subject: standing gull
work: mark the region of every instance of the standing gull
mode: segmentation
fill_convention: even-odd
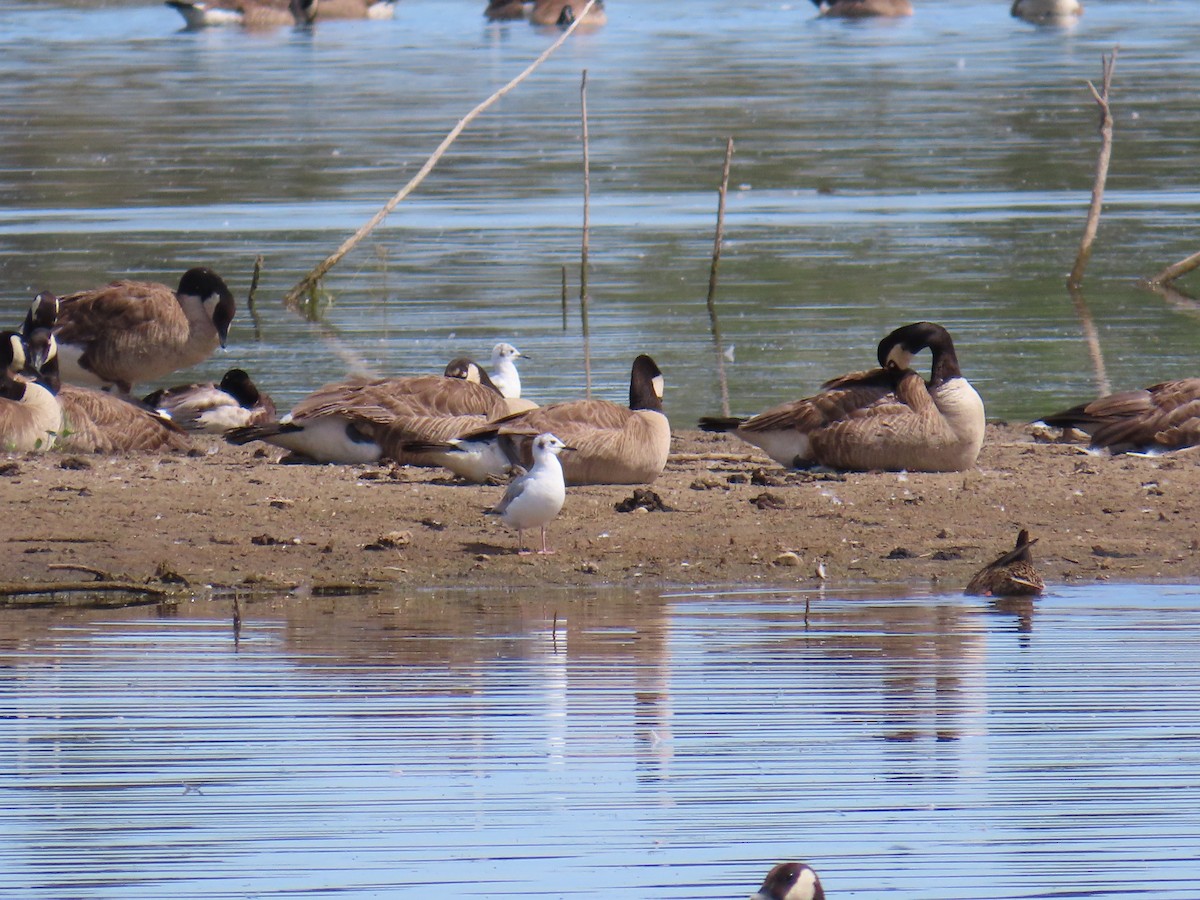
[[[524,547],[523,530],[537,526],[541,529],[542,545],[540,553],[547,554],[554,552],[547,547],[546,526],[560,511],[565,501],[565,481],[558,455],[569,448],[552,433],[544,433],[537,436],[533,443],[533,466],[529,471],[511,482],[501,500],[487,513],[501,516],[505,524],[516,529],[518,533],[518,553],[523,555],[531,552]]]

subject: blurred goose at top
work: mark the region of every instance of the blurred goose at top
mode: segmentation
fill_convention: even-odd
[[[159,283],[119,280],[106,286],[61,297],[55,331],[62,378],[66,382],[99,387],[115,386],[127,396],[135,383],[154,380],[204,361],[220,346],[224,346],[236,306],[233,296],[219,275],[206,268],[192,268],[182,275],[177,291]]]
[[[1083,13],[1083,8],[1079,0],[1014,0],[1011,10],[1011,15],[1037,24],[1054,24],[1072,21]]]
[[[1034,565],[1030,548],[1038,539],[1030,539],[1027,529],[1020,529],[1013,549],[1001,555],[974,575],[964,590],[965,595],[980,595],[998,597],[1038,595],[1044,590],[1044,582]]]
[[[904,17],[913,15],[913,9],[910,0],[813,0],[819,11],[819,16],[834,18]]]
[[[536,25],[551,25],[570,26],[585,7],[587,0],[535,0],[530,16],[530,21]],[[607,23],[607,18],[603,0],[596,0],[590,11],[586,14],[580,27],[600,27]]]
[[[500,502],[487,512],[501,517],[504,523],[518,530],[518,554],[526,554],[530,552],[524,547],[523,531],[533,527],[540,527],[542,541],[541,554],[553,553],[547,546],[546,526],[560,512],[565,500],[565,486],[563,470],[558,457],[564,451],[572,449],[553,434],[543,433],[533,439],[531,447],[533,465],[527,472],[514,479],[509,485]]]
[[[483,428],[461,434],[458,439],[437,444],[414,445],[408,448],[413,452],[440,453],[441,463],[462,477],[477,481],[501,474],[510,465],[528,466],[532,459],[532,443],[538,434],[552,432],[573,449],[562,462],[567,484],[645,484],[653,481],[664,470],[670,446],[670,424],[662,410],[663,376],[651,357],[641,354],[632,363],[628,408],[606,400],[588,399],[553,404],[500,418]]]
[[[512,345],[508,343],[498,343],[493,347],[491,361],[491,381],[505,398],[519,398],[521,394],[521,383],[515,360],[519,358],[529,358]]]
[[[1200,446],[1200,378],[1188,378],[1156,384],[1144,389],[1114,393],[1045,417],[1041,421],[1054,427],[1079,429],[1089,435],[1092,449],[1109,449],[1113,453],[1136,451],[1158,453]]]
[[[876,354],[881,368],[842,376],[824,384],[820,393],[809,398],[785,403],[747,419],[706,417],[699,424],[704,431],[727,431],[760,448],[781,465],[798,468],[818,466],[850,470],[964,471],[975,464],[985,433],[984,406],[978,394],[961,373],[951,337],[943,326],[921,321],[894,330],[881,341]],[[914,355],[927,348],[933,355],[931,379],[927,382],[908,367]]]
[[[178,11],[183,17],[188,28],[201,28],[210,26],[237,25],[252,29],[311,24],[316,18],[318,0],[166,0],[166,5]]]
[[[480,383],[477,365],[467,360],[456,360],[447,366],[446,374],[369,380],[354,378],[324,386],[297,404],[290,413],[279,420],[233,429],[224,435],[230,443],[241,445],[258,439],[286,449],[297,456],[313,462],[355,464],[375,462],[384,457],[389,430],[402,419],[471,416],[470,422],[480,423],[509,413],[508,403],[494,387]]]
[[[521,20],[527,18],[532,0],[490,0],[483,15],[490,21],[498,21]]]
[[[276,418],[276,409],[270,397],[260,391],[248,374],[243,369],[231,369],[225,373],[219,383],[197,383],[158,390],[145,397],[142,403],[168,417],[185,430],[222,435],[231,429],[268,421]]]
[[[818,874],[807,864],[796,862],[789,862],[776,865],[770,870],[758,892],[751,896],[749,900],[824,900],[825,896]]]
[[[0,452],[24,452],[49,449],[62,427],[62,410],[51,389],[35,380],[36,374],[29,366],[30,355],[24,337],[14,332],[0,332]]]

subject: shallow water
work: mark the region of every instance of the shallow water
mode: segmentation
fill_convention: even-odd
[[[449,593],[248,603],[237,636],[224,603],[158,610],[0,611],[0,803],[0,896],[30,898],[400,897],[458,893],[492,897],[714,898],[746,896],[775,859],[806,858],[819,868],[831,896],[864,898],[1197,897],[1200,848],[1200,588],[1097,586],[1060,589],[1032,604],[948,596],[751,593]]]
[[[1100,54],[1121,45],[1114,90],[1116,141],[1104,219],[1085,287],[1114,386],[1136,386],[1194,372],[1200,307],[1144,292],[1135,281],[1195,250],[1198,73],[1193,0],[1092,0],[1075,28],[1037,28],[1009,17],[1007,0],[923,0],[910,22],[816,22],[809,2],[610,1],[610,26],[577,38],[461,138],[422,188],[327,279],[335,301],[324,316],[343,338],[334,346],[278,304],[278,297],[409,178],[459,117],[533,58],[555,35],[524,25],[486,26],[480,0],[402,0],[395,21],[327,23],[312,31],[183,30],[177,13],[156,3],[7,3],[0,7],[0,76],[8,88],[0,119],[0,311],[13,326],[36,289],[79,290],[125,274],[169,281],[195,262],[214,265],[243,296],[255,254],[265,253],[261,343],[240,315],[229,351],[176,381],[244,365],[286,405],[357,360],[386,374],[426,371],[463,352],[484,357],[494,341],[507,337],[535,358],[525,365],[527,392],[542,401],[579,395],[582,339],[574,310],[564,332],[559,301],[560,266],[568,264],[576,297],[581,209],[579,79],[587,69],[592,161],[592,351],[597,386],[605,396],[622,397],[631,356],[650,351],[668,375],[668,410],[678,425],[719,407],[704,305],[723,143],[730,134],[737,143],[718,300],[735,361],[728,373],[735,412],[811,391],[828,376],[870,365],[878,337],[898,324],[926,317],[948,324],[993,417],[1030,417],[1095,391],[1076,312],[1061,285],[1079,242],[1097,148],[1096,110],[1083,82],[1100,78]]]

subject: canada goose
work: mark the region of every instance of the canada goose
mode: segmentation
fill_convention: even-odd
[[[21,333],[26,343],[26,352],[28,353],[27,368],[38,372],[46,362],[57,353],[57,347],[53,332],[58,316],[60,305],[59,298],[51,292],[43,291],[35,297],[23,323]]]
[[[1047,425],[1064,428],[1076,428],[1088,434],[1092,448],[1106,448],[1115,453],[1134,451],[1165,452],[1200,445],[1200,377],[1158,383],[1144,389],[1115,393],[1042,418]]]
[[[1044,591],[1044,581],[1034,566],[1030,547],[1037,542],[1037,538],[1030,540],[1027,529],[1020,529],[1014,548],[987,565],[973,576],[964,591],[965,595],[981,595],[997,597],[1036,595]]]
[[[535,0],[530,16],[530,21],[536,25],[554,25],[567,26],[574,22],[577,11],[582,11],[588,0]],[[580,27],[599,27],[607,23],[607,18],[603,0],[596,0]]]
[[[558,458],[563,451],[571,449],[552,433],[537,435],[532,442],[533,467],[510,483],[501,500],[487,512],[501,517],[505,524],[518,530],[518,555],[530,553],[524,546],[523,531],[536,526],[541,528],[542,546],[540,553],[547,554],[554,552],[547,547],[546,526],[560,512],[565,500],[565,486],[563,469]]]
[[[879,343],[877,355],[881,368],[843,376],[826,383],[815,396],[777,406],[748,419],[706,417],[699,422],[703,431],[727,431],[760,448],[782,466],[801,468],[819,466],[850,470],[962,471],[974,466],[984,437],[985,425],[983,401],[961,373],[951,337],[941,325],[921,321],[895,330]],[[931,380],[927,383],[908,367],[913,356],[927,347],[933,355]]]
[[[901,17],[914,15],[910,0],[813,0],[819,11],[819,15],[825,17],[856,18],[881,17]]]
[[[512,399],[521,397],[521,380],[515,361],[519,358],[529,358],[512,345],[508,343],[498,343],[493,347],[491,361],[491,381],[504,397]]]
[[[1014,0],[1011,10],[1011,15],[1031,22],[1043,24],[1059,22],[1076,18],[1083,14],[1083,8],[1079,0]]]
[[[603,400],[582,400],[553,404],[497,419],[487,426],[440,445],[442,464],[470,480],[480,480],[485,471],[493,476],[500,473],[487,467],[504,463],[527,466],[531,463],[531,445],[536,435],[550,431],[569,444],[574,451],[562,461],[567,484],[643,484],[652,482],[664,469],[670,446],[670,425],[662,409],[663,377],[652,358],[641,354],[632,364],[629,407]],[[411,446],[413,451],[436,452],[438,446]]]
[[[527,18],[529,13],[529,6],[533,0],[490,0],[484,12],[485,17],[490,21],[500,21],[519,20]]]
[[[289,450],[298,456],[315,462],[357,464],[375,462],[383,457],[387,429],[399,420],[418,417],[479,416],[481,422],[508,413],[506,402],[496,389],[466,378],[444,375],[428,375],[412,377],[368,380],[355,378],[324,386],[297,404],[288,415],[278,421],[232,429],[224,435],[230,443],[241,445],[254,440],[262,440]],[[456,360],[446,371],[470,371],[456,365]]]
[[[36,375],[29,367],[29,355],[26,343],[22,336],[14,332],[0,332],[0,452],[14,452],[43,451],[50,448],[62,425],[62,410],[52,391],[34,379]]]
[[[316,7],[316,20],[360,19],[383,20],[394,18],[395,8],[395,0],[314,0]]]
[[[824,900],[824,891],[816,872],[807,864],[796,862],[780,863],[771,869],[757,893],[751,896],[750,900]]]
[[[186,430],[221,435],[233,428],[270,421],[276,418],[276,409],[270,397],[260,391],[246,372],[241,369],[231,369],[225,373],[219,383],[199,383],[158,390],[146,396],[142,402],[148,407],[166,416]]]
[[[252,29],[311,24],[316,17],[318,0],[166,0],[166,5],[178,11],[183,17],[188,28],[194,29],[212,26],[237,25]]]
[[[157,379],[206,360],[219,345],[224,347],[236,304],[233,296],[219,275],[206,268],[192,268],[183,275],[175,292],[163,284],[123,280],[99,288],[62,297],[55,332],[63,381],[90,386],[106,387],[113,385],[129,396],[135,383]]]

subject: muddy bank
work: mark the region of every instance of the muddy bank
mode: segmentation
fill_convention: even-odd
[[[730,436],[677,433],[668,470],[651,488],[668,510],[619,512],[614,507],[634,495],[631,487],[574,487],[549,534],[554,556],[516,556],[515,535],[483,512],[503,489],[456,484],[437,469],[279,465],[259,451],[213,443],[206,454],[145,457],[14,456],[0,460],[0,490],[5,498],[0,579],[5,585],[129,581],[202,594],[212,588],[339,590],[377,585],[426,586],[747,584],[815,586],[820,568],[830,586],[899,581],[958,591],[978,567],[1011,545],[1019,525],[1040,538],[1034,554],[1048,584],[1102,579],[1189,580],[1200,576],[1200,455],[1153,459],[1085,456],[1072,446],[1033,444],[1022,427],[991,426],[977,470],[960,474],[789,474]]]

